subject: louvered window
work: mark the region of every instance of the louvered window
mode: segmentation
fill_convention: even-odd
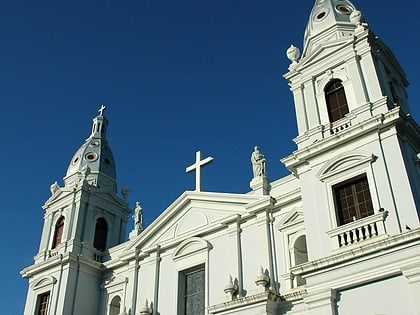
[[[105,219],[103,218],[99,218],[96,223],[95,230],[94,240],[94,244],[93,244],[95,248],[103,252],[106,248],[106,244],[108,231],[108,227]]]
[[[60,217],[55,226],[55,228],[54,239],[52,248],[54,248],[61,244],[64,227],[64,221],[65,223],[64,217]]]
[[[325,90],[325,94],[328,113],[330,122],[334,122],[344,117],[349,111],[345,93],[344,88],[340,80],[334,80],[326,86]]]

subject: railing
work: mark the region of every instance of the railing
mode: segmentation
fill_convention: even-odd
[[[85,246],[81,245],[83,246],[76,251],[81,253],[80,254],[80,255],[89,257],[90,256],[95,261],[99,262],[103,262],[104,258],[104,254],[103,252],[93,248],[89,248]],[[53,249],[51,249],[45,252],[44,260],[50,258],[57,257],[60,253],[64,253],[65,251],[62,246],[60,246]]]
[[[97,253],[93,253],[92,259],[98,262],[103,262],[103,257],[102,255]]]
[[[49,258],[53,257],[58,256],[59,252],[59,249],[57,248],[53,248],[55,249],[48,250],[48,258]]]
[[[340,120],[337,122],[331,123],[330,126],[330,133],[331,135],[339,133],[341,131],[346,129],[351,126],[351,124],[350,120],[346,119],[344,121]]]
[[[352,222],[338,227],[337,228],[327,232],[333,242],[334,249],[338,245],[339,248],[347,246],[361,242],[382,235],[386,235],[385,224],[385,219],[388,213],[387,211],[383,211],[378,213]]]

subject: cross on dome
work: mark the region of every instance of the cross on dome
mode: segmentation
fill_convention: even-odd
[[[99,110],[98,109],[99,115],[99,116],[103,116],[103,113],[106,108],[106,106],[102,104]]]
[[[201,191],[201,168],[203,167],[207,164],[211,163],[213,159],[212,157],[208,157],[202,160],[201,159],[201,152],[197,150],[196,155],[196,159],[195,163],[185,169],[187,173],[194,171],[196,172],[196,191]]]

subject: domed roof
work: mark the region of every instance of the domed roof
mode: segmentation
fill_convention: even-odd
[[[347,0],[316,0],[309,19],[305,33],[304,42],[304,49],[303,56],[309,52],[316,43],[338,38],[348,31],[354,30],[356,26],[354,22],[351,18],[352,13],[356,11],[358,12],[353,4]]]
[[[106,138],[106,131],[108,124],[108,120],[103,116],[103,112],[106,106],[102,106],[99,111],[99,115],[93,119],[92,131],[90,136],[80,148],[76,152],[70,162],[67,172],[66,177],[64,178],[66,186],[77,183],[81,180],[86,179],[89,183],[98,187],[109,188],[116,191],[116,171],[114,159],[111,149]]]

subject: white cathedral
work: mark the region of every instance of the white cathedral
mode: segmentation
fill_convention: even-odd
[[[24,315],[174,315],[247,314],[352,315],[420,315],[420,128],[411,116],[407,99],[405,74],[392,52],[372,31],[361,13],[348,0],[316,0],[306,28],[302,53],[293,45],[286,51],[291,63],[285,76],[294,97],[298,134],[294,140],[298,149],[281,160],[292,174],[270,182],[265,168],[264,157],[257,146],[252,154],[254,176],[250,183],[250,191],[242,194],[200,191],[200,169],[212,158],[202,159],[198,151],[196,163],[186,170],[197,172],[197,190],[184,192],[149,226],[143,227],[141,206],[137,203],[133,218],[125,197],[118,197],[114,157],[106,138],[107,121],[102,108],[94,119],[91,135],[71,159],[62,187],[56,183],[51,186],[51,196],[44,205],[44,223],[39,249],[33,264],[20,272],[29,283]],[[127,224],[135,226],[126,240]]]

